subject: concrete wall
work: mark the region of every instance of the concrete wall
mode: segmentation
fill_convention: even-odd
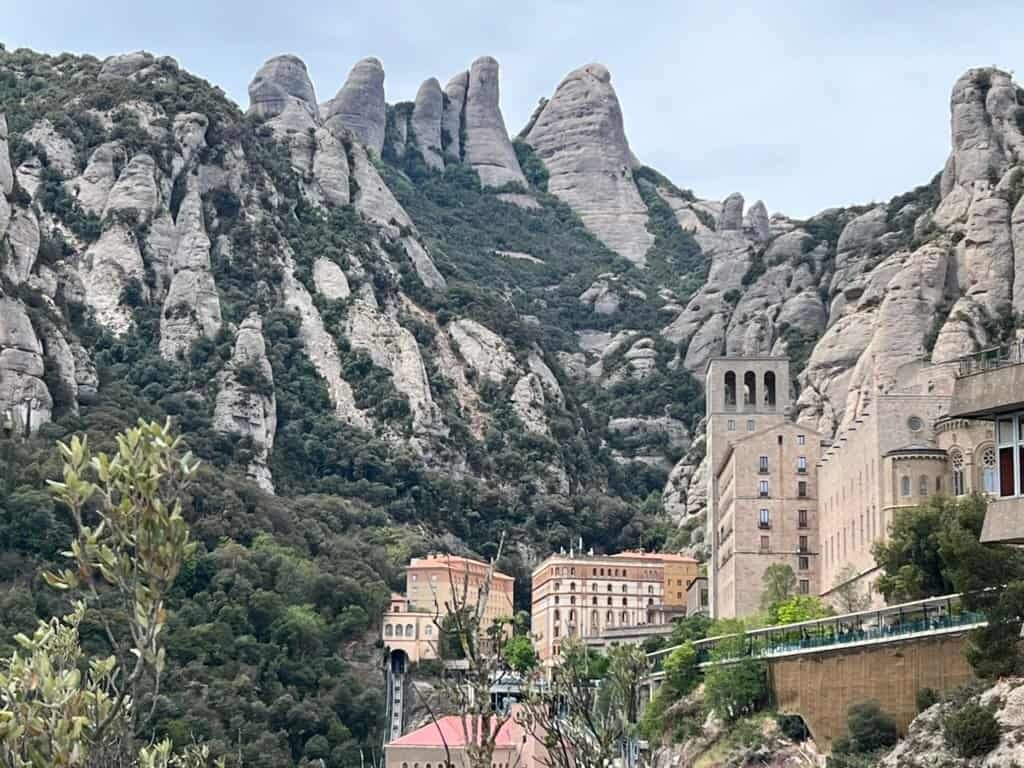
[[[929,687],[939,692],[951,690],[970,681],[974,675],[962,654],[966,635],[946,635],[933,638],[921,638],[903,643],[855,648],[791,659],[769,661],[769,681],[779,711],[802,715],[820,750],[830,750],[833,739],[845,734],[848,708],[871,698],[879,701],[882,710],[894,718],[903,734],[916,713],[916,695],[919,689]]]

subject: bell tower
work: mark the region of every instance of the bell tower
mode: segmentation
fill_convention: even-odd
[[[707,518],[706,539],[710,546],[711,557],[708,569],[710,612],[712,617],[718,617],[716,594],[716,573],[718,566],[718,505],[716,475],[731,443],[754,432],[775,426],[789,420],[792,412],[791,384],[788,357],[756,356],[731,356],[711,359],[707,365],[705,379],[707,479]]]

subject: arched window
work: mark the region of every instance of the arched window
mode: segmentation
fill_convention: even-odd
[[[607,585],[607,590],[608,592],[612,592],[613,590],[613,586],[610,584]]]
[[[402,768],[409,768],[409,766],[407,762],[403,762],[402,764]]]
[[[648,590],[648,594],[652,594],[654,593],[654,589],[653,585],[648,585],[647,592]]]
[[[654,601],[653,598],[649,598],[648,601],[648,606],[652,606],[654,605]]]
[[[575,610],[570,610],[569,617],[569,622],[573,624],[576,620],[576,614]]]
[[[411,638],[415,636],[415,630],[413,624],[407,624],[405,629],[406,637]]]
[[[554,596],[554,601],[555,605],[558,605],[560,601],[560,597],[557,595]]]
[[[570,603],[571,605],[575,605],[576,603],[576,599],[575,595],[574,595],[570,597]]]
[[[927,497],[929,494],[929,481],[927,476],[921,475],[919,479],[919,496],[923,498]]]
[[[724,378],[725,398],[725,404],[735,406],[737,401],[736,394],[736,374],[732,371],[727,371]]]
[[[598,585],[599,584],[595,583],[593,584],[592,585],[592,592],[597,592],[598,590]]]
[[[614,615],[613,611],[608,610],[606,616],[606,622],[607,626],[614,626]]]
[[[403,635],[403,629],[402,625],[398,624],[400,625],[395,625],[395,636],[398,637],[402,637]]]
[[[560,591],[561,585],[560,581],[559,583],[557,580],[554,584],[554,591]]]
[[[901,495],[908,498],[911,494],[911,481],[908,475],[901,478]]]
[[[622,604],[624,607],[628,605],[628,598],[624,597],[622,599]]]
[[[385,625],[385,636],[388,637],[392,637],[393,635],[393,626],[389,624]]]
[[[776,382],[774,372],[769,371],[764,374],[764,403],[768,406],[776,406]]]
[[[611,606],[613,603],[613,599],[610,595],[607,599],[607,605]]]
[[[627,593],[628,589],[628,585],[624,584],[623,584],[621,588],[621,590],[624,594]]]
[[[984,448],[981,453],[981,470],[982,490],[986,493],[994,494],[997,493],[996,455],[994,447],[990,445]]]
[[[621,611],[621,624],[626,625],[629,623],[629,616],[627,611]]]
[[[571,582],[569,588],[570,592],[574,592],[576,591],[576,587],[575,582]]]
[[[560,610],[556,609],[554,611],[553,617],[555,622],[561,621],[560,620]]]
[[[595,595],[593,598],[592,596],[592,605],[595,605],[595,607],[598,603],[598,599]]]
[[[591,612],[591,624],[592,628],[597,629],[599,625],[599,613],[596,609]]]
[[[744,405],[757,405],[756,388],[756,373],[749,371],[744,374]]]

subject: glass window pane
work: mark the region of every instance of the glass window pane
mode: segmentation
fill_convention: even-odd
[[[1014,438],[1013,421],[1010,419],[1000,419],[998,422],[998,429],[997,433],[999,445],[1012,445]]]
[[[1014,449],[1011,447],[1000,447],[999,452],[999,490],[1000,496],[1006,497],[1015,495],[1014,466]]]

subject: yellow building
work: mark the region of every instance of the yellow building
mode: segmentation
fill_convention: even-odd
[[[663,604],[667,613],[684,612],[687,606],[687,590],[692,582],[698,577],[699,562],[694,558],[674,553],[646,553],[638,551],[626,551],[612,557],[646,560],[652,562],[660,562],[663,566],[664,583],[662,592],[663,598]]]
[[[432,554],[424,558],[413,558],[406,570],[406,595],[393,595],[388,609],[382,617],[381,637],[384,644],[392,652],[400,651],[413,663],[438,657],[437,632],[436,623],[440,621],[458,605],[477,606],[480,591],[484,585],[490,566],[484,562],[446,554]],[[513,578],[495,570],[483,616],[483,629],[490,627],[495,621],[513,616]]]

